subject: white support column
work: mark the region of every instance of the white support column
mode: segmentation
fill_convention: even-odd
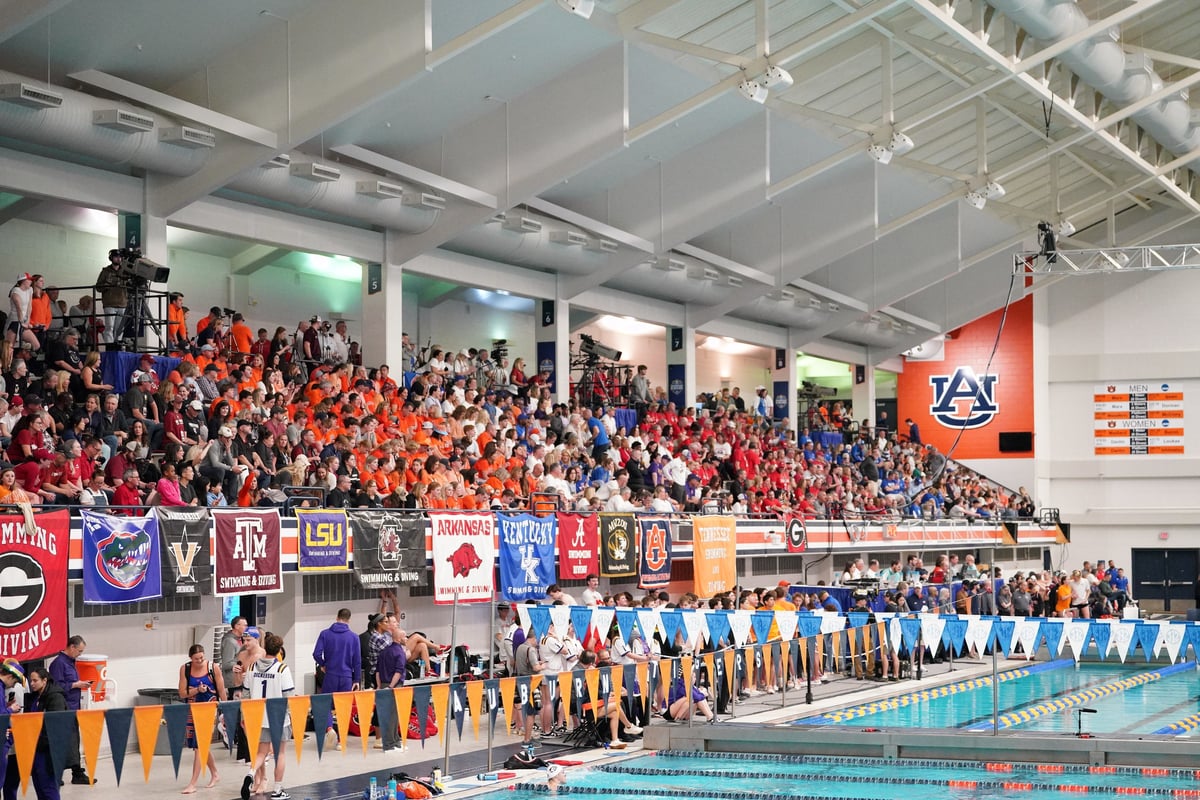
[[[553,299],[542,299],[537,307],[538,317],[535,334],[537,367],[539,371],[550,369],[549,381],[555,402],[566,403],[570,397],[570,303],[559,296]]]
[[[854,418],[861,421],[868,418],[874,426],[876,393],[874,372],[875,368],[872,364],[850,364],[852,383],[851,400]]]
[[[783,348],[776,348],[771,378],[770,390],[773,404],[775,421],[793,431],[798,431],[797,416],[799,412],[796,399],[799,386],[796,359],[796,354],[800,346],[801,336],[798,330],[789,328],[787,346]]]
[[[666,343],[667,389],[669,402],[674,403],[678,411],[694,403],[697,394],[696,371],[696,328],[689,326],[667,328]]]
[[[403,362],[403,307],[402,303],[403,273],[400,263],[394,263],[390,255],[396,252],[393,241],[397,234],[389,230],[385,235],[384,258],[381,264],[366,263],[363,268],[362,295],[362,328],[363,364],[376,367],[387,362],[391,374],[398,383],[405,366]]]

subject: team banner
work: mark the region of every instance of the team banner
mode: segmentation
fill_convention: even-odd
[[[494,593],[495,537],[495,516],[490,513],[434,513],[430,514],[432,547],[434,570],[434,602],[438,604],[453,604],[456,594],[459,602],[490,602]]]
[[[280,519],[277,510],[221,509],[212,511],[215,533],[215,551],[214,592],[218,597],[245,593],[274,593],[283,591],[281,559],[281,540]]]
[[[639,524],[640,543],[639,548],[639,587],[646,589],[663,588],[669,584],[671,569],[671,541],[670,522],[666,519],[640,519]]]
[[[363,589],[381,589],[399,586],[428,586],[428,572],[426,565],[425,532],[423,520],[417,516],[389,510],[355,510],[349,513],[350,528],[353,539],[355,580]]]
[[[621,513],[600,513],[599,518],[600,562],[600,574],[606,577],[629,577],[635,575],[637,570],[636,557],[636,541],[637,521],[634,515]]]
[[[158,519],[162,556],[163,596],[188,595],[207,595],[212,593],[212,565],[210,543],[211,520],[207,508],[199,507],[182,508],[158,506],[154,509]]]
[[[737,583],[736,554],[736,519],[731,516],[696,516],[692,520],[694,577],[695,592],[701,597],[710,597],[733,588]]]
[[[500,513],[497,517],[499,540],[500,591],[504,598],[511,601],[520,601],[545,598],[547,587],[555,581],[554,574],[555,548],[557,533],[557,521],[554,516],[538,517],[529,514],[509,515]]]
[[[599,522],[596,514],[557,513],[557,521],[560,534],[558,541],[559,577],[560,581],[575,580],[584,580],[588,574],[599,574],[598,552],[599,548]]]
[[[21,661],[37,659],[54,655],[66,646],[68,634],[67,581],[70,518],[67,510],[31,515],[27,518],[19,514],[0,515],[0,603],[0,654]]]
[[[348,544],[348,525],[346,511],[341,509],[325,509],[317,510],[297,509],[298,570],[303,572],[314,571],[346,571],[349,567]]]
[[[141,517],[111,516],[91,511],[82,511],[82,562],[84,602],[90,604],[127,603],[162,597],[162,568],[157,517],[152,514]]]
[[[786,524],[785,535],[788,553],[804,553],[807,549],[807,532],[803,517],[793,514],[788,514],[786,518]]]

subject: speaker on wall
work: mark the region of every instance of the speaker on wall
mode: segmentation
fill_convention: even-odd
[[[1033,433],[1029,431],[1021,432],[999,432],[998,450],[1003,453],[1021,453],[1033,451]]]

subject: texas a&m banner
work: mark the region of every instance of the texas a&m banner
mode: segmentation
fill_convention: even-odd
[[[456,593],[459,602],[490,602],[494,594],[495,536],[495,516],[491,513],[435,513],[430,514],[434,577],[434,602],[440,604],[454,603]]]
[[[737,585],[736,552],[736,519],[731,516],[698,516],[693,518],[693,555],[695,592],[701,597],[711,597],[719,593],[727,591]]]
[[[0,515],[0,654],[22,661],[52,656],[66,646],[68,634],[67,581],[70,512],[63,510],[42,514],[32,514],[28,520],[20,514]]]
[[[211,520],[206,507],[169,507],[159,506],[154,509],[157,516],[160,535],[164,596],[185,595],[208,595],[212,593],[212,565],[210,543]]]
[[[529,514],[509,515],[500,513],[497,518],[499,534],[500,591],[504,598],[511,601],[520,601],[545,598],[548,586],[554,582],[554,570],[556,527],[556,518],[552,516],[539,517]]]
[[[277,510],[230,509],[212,511],[215,534],[214,548],[216,567],[214,573],[215,594],[219,596],[235,595],[245,593],[271,593],[283,591],[281,559],[281,544],[280,521]]]
[[[608,577],[629,577],[635,575],[637,570],[636,557],[637,522],[635,515],[623,513],[600,513],[599,518],[600,556],[601,575]]]
[[[426,565],[425,530],[423,519],[417,515],[390,510],[358,509],[349,512],[354,554],[354,575],[357,582],[363,589],[381,589],[399,586],[426,586],[429,580]]]
[[[639,549],[638,587],[646,589],[662,588],[669,584],[671,569],[671,542],[670,521],[665,519],[639,519],[640,542]]]
[[[588,574],[599,574],[598,548],[599,544],[599,533],[598,518],[596,514],[577,514],[564,512],[556,514],[559,533],[558,542],[559,581],[584,580]]]
[[[126,603],[162,597],[162,569],[157,516],[152,513],[142,517],[113,516],[86,510],[81,512],[83,593],[85,603],[94,604]]]
[[[327,509],[317,510],[297,509],[298,571],[345,571],[349,567],[348,544],[348,524],[345,509]]]

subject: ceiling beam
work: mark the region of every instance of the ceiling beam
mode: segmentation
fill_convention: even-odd
[[[288,249],[262,244],[255,244],[236,254],[230,259],[231,273],[237,275],[251,275],[274,263],[290,252]]]
[[[45,201],[39,198],[31,197],[24,197],[0,209],[0,226],[23,216],[43,204]]]
[[[70,4],[71,0],[3,0],[0,4],[0,42],[8,39],[48,17]]]
[[[386,156],[356,145],[347,144],[330,147],[332,151],[365,164],[395,175],[400,178],[489,209],[495,210],[499,208],[498,201],[495,195],[468,185]]]

